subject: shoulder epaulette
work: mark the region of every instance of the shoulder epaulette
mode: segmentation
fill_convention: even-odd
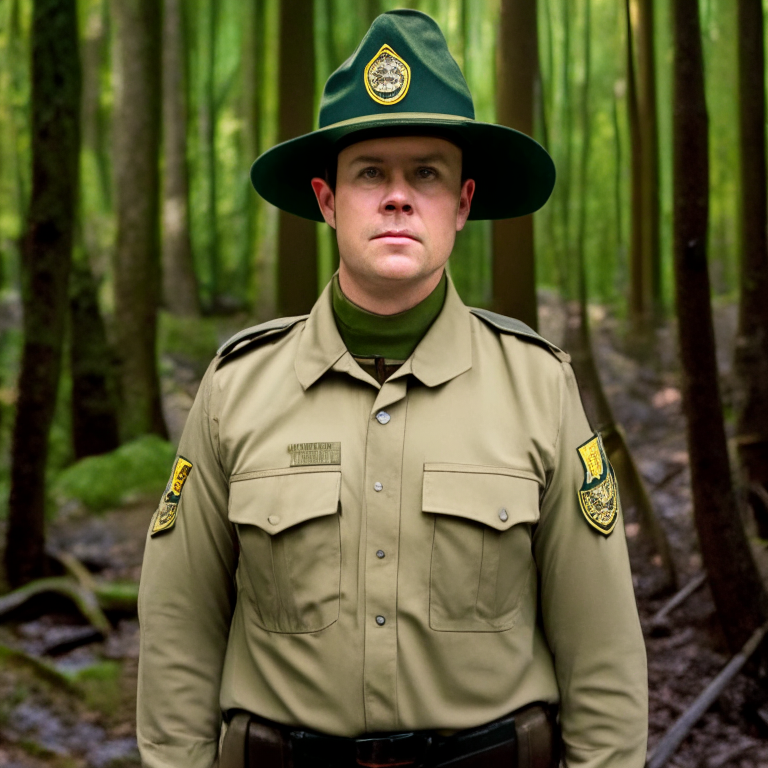
[[[546,348],[561,362],[570,362],[571,356],[541,336],[523,322],[485,309],[470,308],[470,312],[478,317],[492,327],[502,332],[525,338]]]
[[[256,340],[265,340],[285,332],[299,322],[306,319],[308,315],[274,319],[238,332],[227,341],[218,349],[217,356],[222,359],[246,345]]]

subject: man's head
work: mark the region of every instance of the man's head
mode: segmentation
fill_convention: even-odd
[[[351,57],[328,78],[321,101],[318,129],[275,146],[259,157],[250,169],[253,185],[264,198],[283,210],[316,221],[329,220],[329,211],[337,230],[342,259],[342,277],[353,262],[385,285],[383,274],[404,274],[417,269],[415,253],[420,252],[421,268],[428,271],[449,255],[455,233],[463,225],[471,201],[470,219],[498,219],[530,214],[545,203],[554,187],[555,167],[546,151],[531,138],[508,127],[476,121],[472,98],[462,73],[435,21],[419,11],[400,9],[379,15]],[[438,215],[426,202],[424,190],[403,168],[393,170],[383,187],[367,186],[363,195],[358,178],[353,187],[347,178],[336,191],[331,173],[329,189],[323,187],[326,157],[339,152],[339,169],[357,150],[353,148],[376,139],[375,146],[404,146],[406,135],[416,143],[435,142],[454,147],[454,154],[463,153],[465,177],[477,183],[474,198],[459,174],[452,203]],[[400,243],[400,253],[392,252],[395,242],[361,244],[369,226],[358,207],[375,212],[375,224],[396,219],[423,224],[428,242]],[[399,173],[412,200],[410,211],[379,210],[378,196]],[[320,192],[324,192],[329,203],[318,202]],[[358,211],[346,221],[345,210]],[[451,219],[450,232],[442,226]],[[387,162],[378,152],[370,155]],[[390,254],[381,257],[381,248]],[[346,193],[354,188],[352,199]]]
[[[416,301],[427,295],[436,285],[453,247],[456,234],[467,221],[475,185],[472,179],[462,180],[462,149],[444,138],[417,135],[375,138],[354,143],[341,150],[337,159],[335,189],[323,178],[313,177],[312,185],[321,211],[327,223],[336,230],[341,261],[340,274],[343,289],[353,301],[356,295],[412,295]]]

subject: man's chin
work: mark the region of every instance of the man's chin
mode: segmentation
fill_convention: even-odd
[[[382,281],[403,282],[417,282],[430,274],[422,260],[403,254],[392,254],[384,257],[376,257],[369,266],[370,275]]]

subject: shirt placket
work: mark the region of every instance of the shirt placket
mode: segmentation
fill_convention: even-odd
[[[403,447],[407,405],[407,385],[405,377],[384,384],[379,392],[370,415],[366,441],[365,488],[365,615],[364,699],[367,732],[394,731],[397,726],[397,607],[398,548],[400,523]]]

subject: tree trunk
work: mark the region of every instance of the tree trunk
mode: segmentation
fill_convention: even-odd
[[[159,253],[159,157],[161,108],[160,53],[161,7],[155,0],[113,0],[112,9],[116,30],[116,62],[117,88],[114,127],[114,159],[117,207],[117,239],[114,270],[116,332],[120,357],[122,418],[121,431],[127,440],[146,433],[168,436],[161,407],[156,355],[156,328],[161,279]]]
[[[653,25],[654,21],[653,0],[627,0],[628,102],[632,160],[632,229],[631,252],[630,319],[639,351],[648,352],[652,346],[654,320],[658,313],[661,297],[658,127],[656,101],[656,80]],[[637,68],[635,64],[635,38],[637,42]]]
[[[164,156],[162,272],[163,278],[163,303],[168,311],[181,316],[195,317],[200,315],[197,279],[193,263],[189,216],[189,178],[187,162],[187,80],[185,23],[182,0],[163,0],[163,122]]]
[[[113,360],[98,302],[98,283],[85,259],[73,265],[70,281],[70,362],[72,381],[72,433],[75,457],[79,459],[113,450],[119,446],[119,436]]]
[[[206,193],[205,217],[206,221],[206,249],[208,268],[208,282],[210,307],[213,311],[220,306],[222,288],[220,271],[218,241],[216,140],[216,129],[218,118],[218,105],[216,97],[216,65],[219,10],[219,0],[202,0],[203,16],[203,28],[202,35],[205,39],[201,65],[204,79],[199,121],[201,148],[201,164]]]
[[[45,574],[44,546],[45,478],[49,431],[56,403],[67,303],[67,289],[73,243],[79,175],[81,73],[78,50],[77,10],[75,0],[34,0],[32,25],[31,108],[32,187],[22,246],[22,291],[24,314],[24,339],[13,440],[9,514],[5,560],[9,584],[15,587]]]
[[[633,8],[632,0],[626,0],[627,70],[627,100],[630,141],[631,194],[630,245],[630,274],[629,313],[632,330],[636,338],[641,337],[648,324],[648,318],[646,314],[646,288],[644,284],[643,257],[643,234],[642,219],[643,215],[642,170],[643,157],[641,140],[639,106],[634,48],[634,37],[632,20]]]
[[[496,83],[496,100],[497,122],[530,135],[534,133],[534,95],[538,66],[537,21],[537,0],[501,0],[497,50]],[[536,330],[538,326],[536,288],[533,215],[522,217],[493,221],[493,308],[499,313],[516,317]]]
[[[739,512],[731,478],[717,374],[706,249],[708,220],[709,169],[708,164],[708,130],[698,0],[673,0],[674,65],[673,170],[674,259],[680,354],[682,366],[682,395],[687,418],[687,432],[695,520],[702,554],[720,621],[730,647],[735,653],[768,616],[768,601],[751,553]]]
[[[578,302],[568,303],[566,322],[566,347],[572,356],[572,364],[579,386],[586,413],[593,428],[601,433],[608,456],[616,472],[624,510],[634,512],[640,525],[640,534],[646,550],[656,552],[661,558],[663,574],[654,586],[656,591],[674,589],[677,584],[676,571],[667,538],[656,517],[642,478],[626,443],[623,432],[617,424],[602,385],[592,346],[588,310],[588,290],[586,276],[586,256],[587,194],[591,138],[589,99],[591,68],[591,0],[586,0],[584,51],[585,72],[580,109],[581,114],[582,144],[579,173],[579,212],[576,257]]]
[[[656,100],[656,74],[654,50],[654,0],[632,0],[638,5],[637,48],[638,67],[637,90],[640,137],[642,155],[641,188],[643,211],[643,250],[642,257],[647,309],[652,324],[660,309],[661,293],[659,154],[657,107]]]
[[[280,4],[279,141],[284,141],[311,131],[314,123],[314,44],[313,11],[301,0],[282,0]],[[317,298],[318,279],[316,226],[314,222],[280,211],[278,243],[278,310],[282,315],[292,316],[309,312]]]
[[[768,242],[766,233],[768,226],[766,182],[764,52],[763,33],[763,12],[760,0],[739,0],[738,9],[739,39],[739,114],[741,153],[741,274],[739,324],[736,342],[735,367],[738,378],[737,407],[737,432],[740,458],[747,483],[757,483],[768,489],[768,300]]]
[[[260,137],[262,117],[262,91],[264,79],[265,15],[265,0],[249,0],[243,20],[242,86],[241,105],[243,123],[242,144],[243,155],[248,168],[260,153],[261,146]],[[254,191],[249,179],[244,177],[242,190],[245,215],[245,231],[240,258],[240,284],[252,288],[255,261],[258,250],[257,235],[257,223],[262,200]]]
[[[106,136],[105,116],[101,101],[101,80],[107,45],[107,8],[105,3],[95,2],[90,5],[86,18],[82,46],[82,148],[84,153],[90,153],[94,161],[98,183],[98,193],[106,210],[111,206],[111,187]],[[84,239],[88,253],[94,253],[98,248],[98,236],[87,220],[82,223],[85,229]]]

